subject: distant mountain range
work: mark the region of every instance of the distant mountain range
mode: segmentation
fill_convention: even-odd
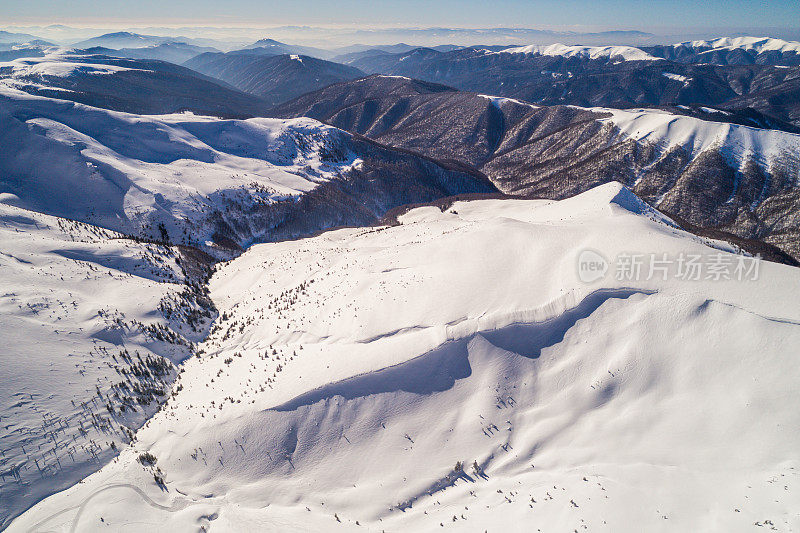
[[[586,106],[624,107],[701,104],[735,110],[751,107],[778,120],[800,125],[800,78],[797,67],[750,64],[719,65],[680,63],[657,58],[637,48],[623,47],[552,47],[514,48],[500,52],[472,48],[443,52],[423,47],[405,53],[372,55],[350,63],[364,72],[403,76],[450,85],[459,89],[515,98],[543,105],[568,104]]]
[[[103,47],[92,47],[84,50],[86,53],[119,57],[125,57],[137,59],[151,59],[170,62],[171,63],[180,64],[194,57],[203,53],[210,53],[219,52],[219,50],[209,47],[202,47],[185,43],[177,42],[168,42],[157,45],[135,48],[130,48],[114,49]]]
[[[174,43],[193,44],[197,46],[207,46],[205,40],[199,40],[195,43],[195,39],[184,37],[179,37],[146,35],[128,32],[113,32],[76,42],[70,45],[74,48],[83,49],[97,47],[101,47],[113,49],[154,47],[169,43]]]
[[[27,43],[33,41],[45,41],[40,38],[30,34],[22,33],[16,33],[5,31],[0,30],[0,44],[14,44]]]
[[[669,46],[663,46],[643,47],[642,49],[654,56],[682,63],[704,63],[721,65],[736,64],[756,64],[794,66],[800,65],[800,43],[770,38],[745,37],[721,38],[712,40],[684,42]]]
[[[291,99],[304,93],[318,89],[337,82],[362,77],[364,73],[353,67],[302,55],[275,55],[260,53],[258,47],[252,54],[241,51],[226,53],[210,53],[202,54],[187,61],[184,65],[203,74],[220,80],[240,90],[259,97],[274,105]]]

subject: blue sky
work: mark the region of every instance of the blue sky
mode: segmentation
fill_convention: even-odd
[[[264,24],[355,25],[382,26],[391,25],[469,27],[511,26],[532,28],[589,30],[632,29],[655,32],[671,32],[679,28],[741,30],[757,28],[796,29],[800,26],[800,2],[796,1],[684,0],[667,1],[597,0],[548,1],[500,0],[492,3],[475,0],[376,0],[372,1],[354,0],[319,1],[315,0],[202,0],[188,1],[140,0],[136,1],[108,0],[0,0],[0,19],[3,24],[105,24],[126,22],[133,24]]]

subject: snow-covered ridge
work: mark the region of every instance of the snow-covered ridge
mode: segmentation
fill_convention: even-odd
[[[654,109],[638,109],[620,110],[609,108],[586,108],[601,113],[611,113],[610,117],[601,120],[619,129],[623,137],[657,144],[662,151],[666,152],[675,147],[683,147],[692,158],[709,149],[720,149],[723,155],[740,165],[746,161],[754,161],[768,171],[774,162],[778,161],[796,177],[795,184],[800,184],[800,145],[800,135],[777,130],[761,129],[736,124],[708,121],[692,117],[673,114],[666,111]]]
[[[188,237],[201,244],[211,237],[205,219],[214,209],[227,210],[231,202],[268,203],[300,195],[352,168],[357,159],[341,145],[350,135],[310,119],[272,119],[226,120],[189,114],[159,115],[132,115],[31,95],[0,84],[0,110],[7,118],[0,122],[0,183],[3,191],[16,196],[5,201],[22,207],[91,223],[132,235],[163,222],[179,240],[186,230]]]
[[[67,77],[78,73],[83,74],[102,75],[125,71],[142,70],[118,65],[90,63],[76,60],[86,55],[76,54],[74,50],[61,48],[50,49],[43,57],[31,57],[21,58],[6,62],[0,62],[0,69],[11,69],[10,78],[24,78],[36,76],[46,76]]]
[[[800,42],[794,41],[787,41],[775,38],[742,36],[744,37],[723,37],[711,40],[704,40],[688,41],[675,44],[674,47],[686,47],[705,50],[728,50],[739,49],[751,51],[758,53],[770,51],[800,53]]]
[[[540,107],[517,99],[512,98],[495,96],[482,94],[478,94],[479,97],[486,99],[493,103],[495,106],[500,107],[507,103],[511,103],[517,105],[528,107],[532,109],[536,109]]]
[[[551,56],[576,57],[582,57],[590,59],[608,59],[616,61],[656,61],[661,60],[638,48],[629,46],[594,46],[564,45],[559,43],[550,45],[532,45],[508,48],[495,53],[528,54]]]

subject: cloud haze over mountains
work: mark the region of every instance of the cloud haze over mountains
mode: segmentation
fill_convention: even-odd
[[[616,29],[598,30],[543,29],[516,27],[462,28],[456,27],[333,27],[298,25],[252,27],[245,24],[234,26],[125,26],[116,24],[111,26],[15,25],[1,28],[10,32],[24,32],[61,44],[72,44],[102,34],[124,31],[140,34],[174,38],[200,45],[220,45],[224,48],[230,48],[268,36],[276,39],[308,45],[325,47],[364,44],[370,45],[403,42],[420,46],[432,46],[444,44],[470,45],[519,44],[549,44],[553,43],[599,45],[629,45],[668,44],[685,40],[708,39],[726,35],[768,33],[768,28],[739,29],[732,31],[724,29],[665,31],[620,30]],[[786,29],[769,32],[771,36],[787,39],[800,39],[800,29]]]

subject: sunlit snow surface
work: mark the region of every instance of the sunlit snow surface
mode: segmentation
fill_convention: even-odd
[[[794,185],[800,185],[800,134],[790,133],[778,130],[754,128],[742,125],[704,120],[692,117],[673,114],[666,111],[654,109],[629,109],[588,108],[597,112],[612,114],[609,118],[601,120],[618,129],[621,138],[647,142],[656,145],[662,154],[680,146],[692,158],[710,149],[719,149],[722,154],[736,169],[751,161],[768,171],[774,167],[788,169],[788,174],[795,176]],[[715,110],[703,108],[706,112]]]
[[[113,458],[129,440],[128,430],[136,430],[154,412],[169,393],[178,369],[173,366],[191,354],[190,342],[199,340],[202,332],[190,332],[160,311],[180,299],[184,279],[175,248],[131,241],[112,231],[0,204],[0,336],[3,340],[0,362],[0,525],[45,496],[74,484]],[[143,362],[158,369],[151,376],[134,376],[130,368]],[[169,334],[165,338],[155,328]],[[130,361],[120,353],[130,353]]]
[[[757,281],[687,281],[657,276],[618,281],[613,270],[591,285],[578,280],[577,259],[587,248],[611,261],[620,254],[721,254],[735,261],[730,245],[704,241],[678,230],[614,183],[565,201],[486,200],[415,209],[399,218],[399,225],[334,231],[310,239],[254,246],[238,259],[220,266],[210,285],[221,316],[202,348],[206,354],[186,361],[179,392],[139,431],[137,442],[112,463],[79,484],[38,504],[11,524],[9,531],[198,531],[445,531],[752,531],[760,525],[786,530],[800,529],[798,488],[800,461],[800,366],[797,361],[800,338],[800,270],[762,262]],[[153,467],[136,460],[145,450],[153,454],[167,485],[157,486]]]
[[[0,63],[0,69],[11,69],[10,78],[39,77],[44,76],[67,77],[77,73],[95,75],[111,74],[122,71],[141,70],[122,66],[98,63],[85,62],[81,60],[81,55],[70,49],[56,48],[49,48],[42,57],[26,57]],[[4,85],[7,80],[3,80]]]
[[[638,48],[630,46],[589,46],[567,45],[557,43],[550,45],[531,45],[508,48],[496,53],[531,54],[550,56],[579,57],[590,59],[608,59],[618,61],[655,61],[660,60]]]
[[[11,195],[3,202],[86,222],[137,236],[163,222],[174,237],[185,234],[201,244],[210,238],[213,229],[209,221],[215,211],[229,212],[237,204],[257,205],[294,197],[349,170],[358,161],[352,153],[334,161],[326,161],[322,152],[338,147],[348,134],[310,119],[271,119],[227,120],[190,114],[156,115],[137,115],[101,109],[75,103],[33,96],[0,83],[0,183]]]

